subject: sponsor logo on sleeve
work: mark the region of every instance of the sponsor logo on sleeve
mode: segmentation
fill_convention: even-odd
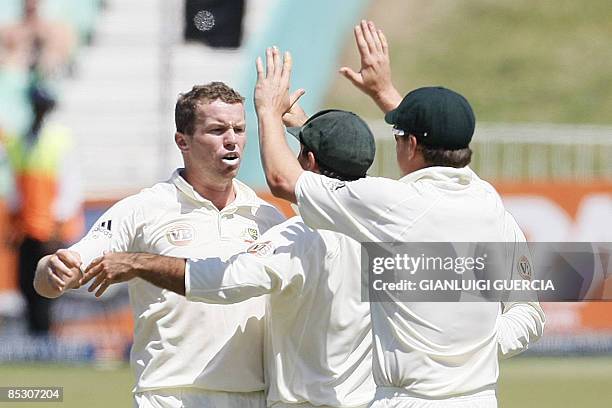
[[[88,236],[89,239],[98,239],[104,237],[109,239],[112,238],[112,219],[108,219],[99,223],[93,228]]]
[[[189,224],[182,223],[180,224],[176,224],[170,227],[165,234],[167,239],[169,243],[175,246],[185,246],[190,244],[195,238],[195,231],[194,227]]]
[[[263,241],[265,242],[256,243],[252,245],[248,248],[246,252],[259,257],[267,257],[273,254],[274,248],[271,241]]]
[[[527,280],[531,281],[533,277],[533,274],[531,265],[529,260],[526,256],[522,256],[519,261],[517,266],[518,266],[519,275],[524,279]]]

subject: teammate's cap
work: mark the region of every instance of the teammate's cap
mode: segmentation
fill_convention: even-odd
[[[310,117],[302,127],[287,127],[288,132],[297,138],[306,148],[314,153],[320,167],[334,172],[340,175],[356,179],[365,176],[367,171],[373,162],[375,154],[375,143],[373,134],[366,123],[357,115],[351,112],[339,110],[323,110]]]
[[[406,95],[398,107],[385,115],[385,121],[409,134],[413,134],[419,142],[426,146],[451,150],[456,150],[468,147],[473,135],[475,127],[475,117],[469,102],[461,95],[444,87],[423,87],[415,90]]]

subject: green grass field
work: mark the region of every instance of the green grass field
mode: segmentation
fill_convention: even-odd
[[[394,82],[402,93],[420,86],[441,85],[456,89],[465,95],[474,106],[478,120],[497,122],[538,122],[612,124],[612,54],[609,50],[612,31],[612,2],[608,0],[591,0],[584,2],[568,0],[377,0],[371,2],[367,15],[386,31],[390,44]],[[370,118],[381,118],[380,113],[372,102],[351,86],[347,80],[338,75],[329,90],[326,105],[351,110]],[[358,55],[352,36],[347,34],[347,43],[339,64],[359,69]]]
[[[555,408],[572,407],[591,408],[608,406],[612,400],[612,357],[556,358],[517,358],[502,362],[498,394],[500,407],[541,408]],[[33,386],[52,385],[64,387],[64,403],[36,403],[37,407],[87,408],[118,407],[131,407],[131,390],[133,379],[130,369],[126,366],[110,369],[98,369],[93,366],[47,365],[5,365],[0,366],[0,386]],[[19,403],[13,404],[0,402],[0,408],[25,408],[28,404]]]
[[[498,392],[499,406],[503,408],[508,407],[535,408],[558,408],[573,407],[590,408],[610,406],[612,399],[612,357],[581,357],[551,358],[547,357],[537,358],[515,358],[503,362],[501,366],[501,373]]]

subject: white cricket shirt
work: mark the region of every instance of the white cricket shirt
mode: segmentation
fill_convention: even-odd
[[[131,353],[131,364],[136,373],[135,392],[170,387],[194,387],[213,391],[246,392],[264,390],[263,361],[263,318],[265,310],[265,298],[258,298],[234,305],[212,305],[190,302],[176,293],[159,288],[137,277],[129,282],[129,293],[135,321],[134,342]],[[179,174],[178,169],[169,181],[157,184],[117,203],[102,216],[85,238],[69,249],[79,252],[85,266],[108,250],[118,252],[145,252],[178,257],[218,257],[225,259],[244,250],[266,230],[283,220],[282,215],[271,205],[258,198],[252,190],[234,179],[236,199],[221,211],[195,191]]]
[[[498,375],[498,354],[509,355],[519,352],[543,333],[544,317],[538,303],[506,304],[502,315],[500,303],[371,302],[372,329],[374,334],[374,378],[382,396],[387,387],[391,395],[408,395],[425,398],[442,398],[481,392],[493,392]],[[311,227],[341,232],[361,242],[524,242],[524,237],[511,215],[507,213],[497,192],[468,168],[429,167],[412,173],[399,180],[368,178],[350,182],[343,182],[305,171],[296,184],[296,195],[299,208],[305,223]]]
[[[375,387],[372,377],[372,345],[369,304],[361,302],[360,273],[360,245],[344,235],[327,231],[316,232],[305,226],[300,217],[295,217],[267,231],[246,253],[237,255],[226,263],[219,259],[189,260],[186,271],[186,295],[188,299],[218,303],[232,303],[269,293],[269,308],[266,314],[266,369],[269,386],[267,401],[268,406],[278,403],[309,403],[314,406],[351,407],[368,404],[373,398]]]

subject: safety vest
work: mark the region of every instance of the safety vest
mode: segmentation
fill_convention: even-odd
[[[70,220],[62,222],[60,231],[56,231],[58,224],[54,212],[60,184],[60,166],[66,154],[72,147],[72,142],[68,128],[57,125],[43,126],[39,136],[30,147],[25,137],[16,137],[10,138],[7,144],[8,155],[16,181],[16,188],[19,195],[19,209],[17,214],[19,225],[25,234],[40,241],[47,241],[54,237],[70,242],[79,237],[82,232],[84,222],[82,213],[77,214]]]

